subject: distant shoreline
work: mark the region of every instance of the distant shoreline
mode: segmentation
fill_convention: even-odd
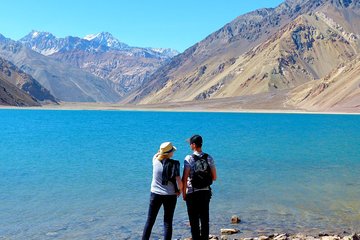
[[[134,106],[130,107],[124,106],[106,106],[108,105],[100,106],[76,105],[62,105],[58,106],[52,105],[44,105],[46,106],[34,107],[28,107],[6,106],[0,106],[0,109],[17,110],[45,110],[84,111],[132,111],[155,112],[194,112],[233,113],[250,113],[287,114],[346,114],[360,114],[358,113],[334,112],[311,112],[294,110],[292,111],[278,110],[256,109],[241,109],[237,110],[225,109],[215,109],[217,108],[207,109],[201,108],[199,109],[195,107],[193,108],[174,108],[154,107]]]
[[[333,111],[310,111],[290,109],[254,109],[236,108],[231,106],[227,108],[213,107],[208,105],[206,106],[197,105],[189,106],[181,106],[181,104],[170,104],[148,105],[127,105],[96,103],[62,103],[58,105],[54,105],[50,104],[37,107],[23,107],[0,105],[0,110],[8,109],[11,110],[54,110],[77,111],[132,111],[155,112],[198,112],[221,113],[248,113],[271,114],[303,114],[326,115],[360,115],[360,108],[359,112]]]

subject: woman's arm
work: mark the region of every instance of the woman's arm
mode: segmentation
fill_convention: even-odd
[[[183,199],[186,200],[186,194],[187,184],[187,180],[189,176],[190,172],[190,168],[186,167],[184,167],[183,175],[182,179],[183,193]]]
[[[183,186],[182,181],[179,175],[178,177],[177,175],[176,180],[179,191],[177,194],[178,197],[182,192],[183,190]]]

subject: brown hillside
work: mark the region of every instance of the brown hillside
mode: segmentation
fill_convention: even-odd
[[[145,104],[152,103],[188,101],[218,98],[226,98],[251,95],[293,88],[312,80],[323,78],[341,63],[354,59],[358,55],[359,43],[358,35],[347,32],[337,25],[330,24],[330,19],[321,11],[300,16],[290,23],[286,25],[276,33],[268,40],[237,58],[232,58],[220,64],[211,58],[203,66],[198,67],[191,73],[172,78],[159,90],[151,93],[141,99],[140,103]]]
[[[250,106],[256,105],[256,96],[273,96],[278,95],[275,105],[270,103],[263,106],[287,106],[285,97],[287,92],[310,81],[323,78],[332,72],[339,64],[349,62],[358,56],[360,45],[359,41],[360,35],[360,1],[305,0],[288,0],[276,8],[272,9],[261,9],[241,16],[174,58],[149,77],[143,85],[124,99],[121,103],[155,104],[189,102],[219,100],[223,103],[239,97]],[[282,98],[283,104],[278,103]]]

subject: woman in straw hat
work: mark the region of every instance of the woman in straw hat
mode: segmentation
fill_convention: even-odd
[[[161,205],[164,209],[164,240],[171,240],[172,234],[172,224],[174,212],[178,196],[181,194],[182,186],[182,182],[180,176],[180,162],[172,159],[175,150],[176,152],[176,147],[170,142],[161,143],[158,153],[153,158],[153,176],[151,186],[150,205],[149,203],[148,217],[144,229],[142,239],[147,240],[150,238],[151,232]]]

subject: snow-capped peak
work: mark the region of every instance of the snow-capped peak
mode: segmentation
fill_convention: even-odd
[[[46,32],[33,30],[26,36],[24,37],[32,39],[41,38],[45,38],[43,37],[47,38],[49,37],[51,38],[55,38],[55,36],[49,32]]]
[[[106,46],[112,48],[118,49],[122,49],[127,47],[129,46],[121,42],[112,35],[111,33],[107,32],[100,32],[102,33],[92,34],[86,35],[83,39],[94,42],[98,43],[98,44]]]
[[[147,48],[131,47],[115,38],[111,33],[105,32],[94,34],[89,34],[82,38],[69,36],[64,38],[58,38],[49,32],[37,31],[33,30],[27,35],[19,40],[22,43],[27,47],[46,56],[64,52],[75,51],[97,52],[120,51],[124,54],[143,56],[151,58],[156,58],[163,59],[170,58],[178,54],[176,50],[161,48]],[[1,34],[0,39],[1,41]]]
[[[86,35],[83,39],[90,41],[96,38],[99,34],[100,33],[96,34],[92,34]]]
[[[39,36],[39,32],[35,31],[33,31],[32,34],[32,38],[35,38]]]
[[[90,41],[95,40],[100,42],[109,41],[119,41],[115,38],[114,38],[112,34],[107,32],[100,32],[102,33],[92,34],[86,35],[83,39]]]

